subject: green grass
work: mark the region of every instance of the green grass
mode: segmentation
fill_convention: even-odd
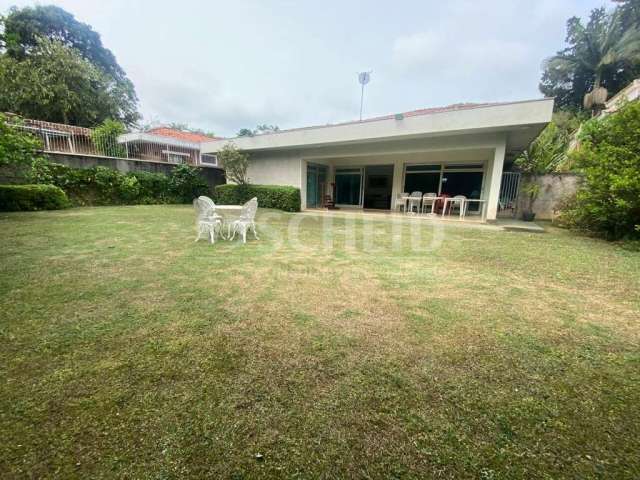
[[[640,477],[640,253],[554,229],[548,234],[528,234],[452,226],[440,231],[429,224],[379,222],[365,225],[337,218],[323,236],[322,218],[260,211],[258,224],[262,239],[245,244],[194,242],[192,209],[179,206],[139,206],[0,215],[0,338],[0,478],[19,478],[630,478]],[[298,241],[287,241],[290,219],[301,219]],[[363,249],[367,228],[373,231],[375,243]],[[422,237],[418,248],[411,248],[411,232]],[[426,247],[434,237],[443,241],[430,250]],[[353,227],[357,241],[348,240]]]

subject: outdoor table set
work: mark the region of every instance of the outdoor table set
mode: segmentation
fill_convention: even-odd
[[[442,206],[441,216],[444,218],[446,214],[451,215],[452,210],[457,209],[459,213],[459,219],[463,220],[466,216],[468,210],[469,204],[478,203],[481,219],[485,219],[485,208],[486,200],[482,199],[471,199],[463,195],[449,196],[445,195],[429,194],[422,195],[422,192],[414,192],[410,194],[406,193],[399,194],[397,201],[406,214],[414,215],[418,213],[435,215],[437,207]],[[426,211],[430,208],[430,212]],[[416,211],[414,213],[414,206]]]
[[[256,240],[258,240],[255,224],[255,217],[258,205],[257,198],[254,197],[243,205],[216,205],[209,197],[201,196],[194,200],[193,204],[196,211],[196,223],[197,233],[196,242],[204,235],[208,236],[211,243],[215,243],[216,235],[225,240],[233,240],[237,233],[242,239],[243,243],[246,243],[246,236],[248,231],[252,231]],[[227,231],[225,236],[225,226]]]

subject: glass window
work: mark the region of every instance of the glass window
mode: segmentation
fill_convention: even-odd
[[[345,173],[346,170],[336,171],[335,182],[336,180],[336,203],[344,205],[360,205],[361,179],[361,171],[357,168],[355,173]]]
[[[404,192],[411,193],[415,191],[419,191],[423,193],[439,193],[440,174],[439,172],[427,173],[413,173],[407,172],[405,179]]]
[[[445,170],[466,170],[473,169],[478,170],[476,169],[482,170],[484,165],[480,164],[450,164],[444,166]]]
[[[201,163],[209,165],[216,165],[218,164],[217,160],[217,156],[214,154],[201,154]]]
[[[435,165],[431,164],[433,165],[407,165],[406,168],[406,172],[416,172],[435,171],[439,172],[441,169],[441,165],[437,164]]]

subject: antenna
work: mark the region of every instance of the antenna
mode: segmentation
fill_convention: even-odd
[[[363,72],[359,72],[358,75],[358,80],[361,85],[361,95],[360,116],[360,121],[362,121],[363,104],[364,92],[364,86],[369,83],[372,71],[367,71]]]

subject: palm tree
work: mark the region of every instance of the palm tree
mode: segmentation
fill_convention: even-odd
[[[553,71],[566,78],[571,78],[579,71],[586,72],[590,78],[591,90],[585,94],[583,103],[586,109],[597,108],[605,103],[609,92],[605,88],[607,76],[624,65],[628,65],[640,61],[640,31],[636,25],[625,28],[622,21],[622,13],[619,7],[611,13],[606,13],[604,8],[593,10],[586,28],[577,17],[569,19],[567,41],[571,46],[545,61],[545,67],[546,71]]]

